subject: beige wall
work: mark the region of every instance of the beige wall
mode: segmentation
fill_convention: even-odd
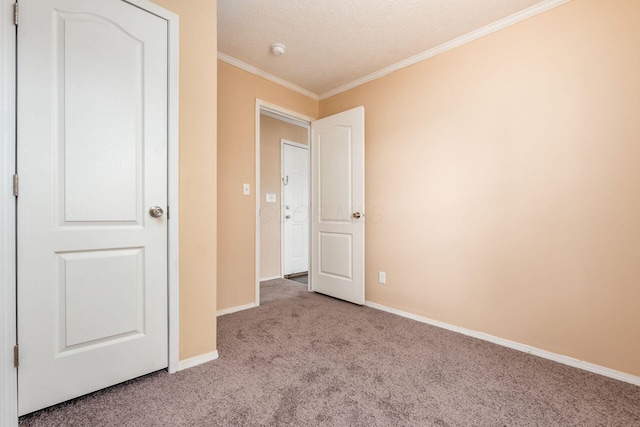
[[[282,205],[281,198],[281,139],[284,139],[306,145],[308,141],[308,133],[307,129],[263,115],[261,115],[260,132],[260,178],[261,190],[260,241],[260,278],[281,277],[281,209]],[[266,193],[277,194],[277,203],[266,203]]]
[[[363,104],[366,109],[366,300],[497,336],[640,376],[640,74],[640,0],[576,0],[449,52],[321,102],[321,117]],[[387,285],[377,285],[377,271],[387,272]]]
[[[224,62],[218,60],[218,248],[218,310],[252,303],[255,299],[255,222],[256,216],[255,193],[255,119],[256,98],[302,114],[314,118],[318,116],[318,102],[271,82],[239,69]],[[242,183],[251,183],[251,196],[242,196]]]
[[[217,39],[217,13],[215,0],[152,0],[157,4],[180,15],[180,79],[179,83],[180,133],[180,186],[180,243],[180,360],[216,351],[216,241],[217,237],[216,220],[216,187],[217,175],[216,166],[217,68],[216,61]]]

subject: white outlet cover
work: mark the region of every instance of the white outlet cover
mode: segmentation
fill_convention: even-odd
[[[271,193],[267,193],[266,196],[266,202],[269,203],[274,203],[277,201],[276,194]]]

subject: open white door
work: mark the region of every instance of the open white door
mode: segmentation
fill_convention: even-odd
[[[312,203],[311,290],[358,304],[364,304],[365,289],[364,274],[364,107],[359,107],[315,121],[311,124],[312,172]]]
[[[288,141],[282,140],[281,146],[282,154],[282,177],[283,195],[282,199],[283,205],[282,209],[283,215],[283,276],[307,272],[309,261],[308,256],[309,238],[309,152],[308,147]]]
[[[167,298],[167,216],[161,211],[167,207],[167,110],[168,94],[167,21],[126,2],[117,0],[39,0],[20,2],[20,22],[18,36],[18,171],[20,175],[20,193],[18,199],[18,338],[20,350],[19,383],[19,414],[25,414],[168,366]]]

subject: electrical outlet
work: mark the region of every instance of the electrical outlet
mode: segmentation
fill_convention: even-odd
[[[385,284],[386,282],[386,273],[381,271],[379,273],[379,283],[381,284]]]

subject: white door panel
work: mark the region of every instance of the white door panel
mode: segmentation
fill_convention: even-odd
[[[144,303],[143,299],[144,283],[144,248],[132,248],[98,251],[61,253],[56,253],[56,265],[57,271],[55,288],[59,298],[55,315],[57,319],[59,349],[60,353],[91,345],[101,344],[134,334],[144,334]]]
[[[308,148],[292,144],[282,139],[283,208],[283,275],[307,272],[309,263],[308,249],[309,229],[309,153]]]
[[[147,210],[153,205],[167,207],[167,21],[120,0],[46,0],[21,2],[18,35],[18,168],[21,190],[18,202],[18,337],[21,356],[19,372],[19,411],[21,415],[168,366],[167,316],[167,217],[151,218]]]
[[[55,89],[60,103],[58,111],[58,141],[65,145],[59,148],[64,152],[64,167],[59,171],[65,174],[59,178],[64,180],[65,222],[110,220],[133,221],[139,218],[139,210],[136,202],[140,199],[141,148],[143,76],[143,43],[112,22],[93,15],[56,12],[59,47],[54,58],[55,70],[59,73]],[[106,102],[92,102],[92,99],[101,99]],[[118,104],[120,109],[112,109],[113,104]]]
[[[318,137],[320,156],[318,168],[320,204],[320,221],[336,223],[351,223],[351,209],[353,205],[352,194],[352,139],[351,128],[346,126],[334,126]]]
[[[312,290],[352,302],[358,304],[364,304],[364,107],[357,108],[312,122],[312,181],[313,209],[311,255],[311,284]]]
[[[319,274],[322,276],[331,276],[338,278],[349,280],[353,280],[353,239],[351,234],[320,232],[319,235],[320,240],[319,243],[320,251]]]

